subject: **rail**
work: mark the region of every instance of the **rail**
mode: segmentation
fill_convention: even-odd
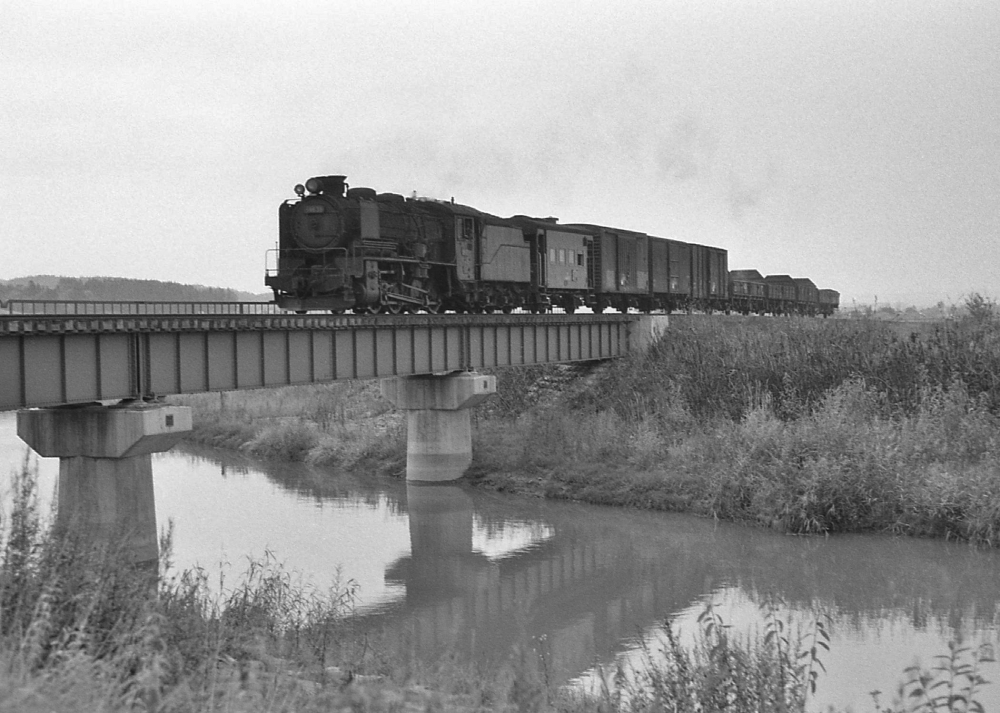
[[[265,315],[284,314],[273,302],[191,302],[169,301],[108,301],[12,299],[6,302],[0,301],[0,315],[21,316],[102,316],[106,315],[151,316],[188,315],[192,316],[215,315]]]

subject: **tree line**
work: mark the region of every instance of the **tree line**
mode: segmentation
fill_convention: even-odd
[[[85,300],[110,301],[266,301],[267,296],[238,291],[233,289],[148,280],[113,277],[87,277],[83,278],[44,276],[36,276],[0,282],[0,302],[13,299],[34,300]]]

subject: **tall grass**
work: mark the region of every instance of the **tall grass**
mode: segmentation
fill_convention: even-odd
[[[1000,323],[981,315],[935,328],[929,334],[900,337],[892,328],[876,321],[764,320],[719,320],[675,327],[646,354],[619,361],[605,370],[592,387],[573,397],[564,410],[533,411],[499,421],[478,424],[472,479],[500,485],[519,480],[521,488],[550,496],[649,508],[690,510],[711,516],[758,523],[797,533],[884,531],[962,539],[993,546],[1000,545],[1000,361]]]
[[[694,415],[701,419],[726,418],[737,421],[764,403],[785,420],[806,413],[823,399],[827,392],[850,379],[862,379],[881,393],[889,410],[908,414],[919,407],[924,390],[961,382],[971,394],[983,397],[993,412],[1000,408],[1000,327],[997,320],[981,317],[939,323],[927,334],[912,332],[903,336],[897,326],[876,320],[740,319],[684,322],[672,328],[643,356],[622,361],[583,402],[613,409],[624,417],[659,411],[661,403],[670,403],[675,388]]]
[[[224,708],[264,710],[287,710],[323,684],[325,672],[351,655],[354,644],[343,634],[356,592],[352,582],[336,582],[326,591],[295,580],[270,556],[251,562],[246,575],[234,586],[212,590],[200,570],[157,580],[155,573],[133,567],[126,553],[107,546],[96,547],[48,524],[39,512],[34,473],[25,467],[13,475],[13,503],[0,563],[0,709],[21,711],[102,710],[211,710],[221,701]],[[169,530],[159,543],[165,555],[170,549]]]

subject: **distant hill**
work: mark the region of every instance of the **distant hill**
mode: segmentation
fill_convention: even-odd
[[[80,278],[45,275],[37,275],[0,281],[0,301],[15,299],[58,300],[156,301],[270,301],[271,294],[256,294],[230,289],[159,281],[112,277],[90,277]]]

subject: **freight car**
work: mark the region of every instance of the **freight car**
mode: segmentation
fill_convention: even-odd
[[[729,294],[732,310],[745,315],[754,314],[763,314],[768,311],[767,290],[767,284],[764,277],[755,269],[735,270],[729,272]]]
[[[297,197],[280,205],[278,247],[270,252],[264,278],[280,308],[302,312],[313,310],[362,313],[439,312],[487,312],[526,309],[539,314],[558,307],[572,314],[577,308],[655,311],[691,310],[790,313],[810,313],[805,305],[818,303],[818,294],[801,303],[792,284],[791,292],[777,299],[771,296],[771,282],[754,271],[728,272],[728,254],[724,249],[651,236],[644,233],[590,224],[561,224],[554,218],[537,218],[521,215],[505,219],[456,203],[348,187],[345,175],[314,177],[295,189]],[[752,285],[753,295],[733,292],[735,285]],[[748,283],[740,273],[754,273]]]

